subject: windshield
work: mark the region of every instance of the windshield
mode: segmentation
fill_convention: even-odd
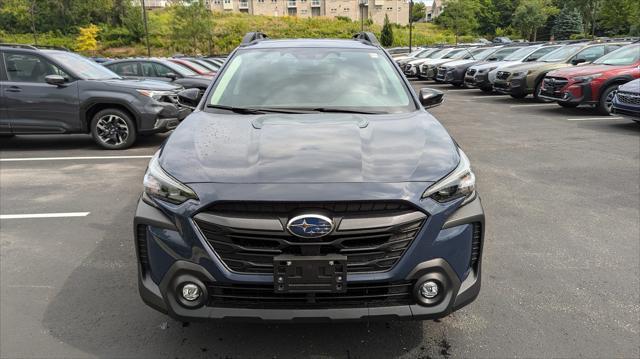
[[[504,61],[517,61],[522,59],[537,49],[538,48],[530,47],[526,47],[518,50],[510,54],[504,58]]]
[[[199,75],[196,72],[183,65],[178,64],[170,61],[162,61],[162,63],[170,68],[176,73],[184,77],[193,76]]]
[[[438,49],[430,49],[421,53],[417,56],[415,57],[420,58],[427,58],[431,57],[431,55],[439,51]]]
[[[461,56],[465,53],[467,53],[467,49],[455,49],[443,55],[445,56],[437,57],[438,58],[444,59],[455,58]]]
[[[105,67],[77,54],[64,52],[50,52],[49,56],[55,59],[59,63],[63,64],[74,73],[78,75],[81,79],[90,80],[96,80],[117,79],[121,77]]]
[[[521,50],[523,48],[513,47],[510,47],[501,49],[487,56],[487,59],[495,59],[499,61],[503,60],[505,57],[511,54],[517,50]]]
[[[567,45],[549,53],[541,57],[538,61],[545,62],[559,62],[565,60],[574,54],[585,45]]]
[[[640,45],[629,45],[616,50],[600,58],[593,62],[594,64],[613,65],[631,65],[639,61],[640,61]]]
[[[495,52],[495,48],[486,48],[482,49],[477,49],[469,51],[469,52],[465,51],[466,55],[462,58],[464,59],[468,59],[481,60],[483,59],[494,52]]]
[[[378,113],[393,113],[414,111],[416,107],[408,90],[398,73],[384,54],[377,50],[367,50],[332,48],[277,48],[279,49],[239,50],[220,76],[212,93],[207,101],[208,106],[243,108],[317,109],[341,109],[346,111],[364,111]]]

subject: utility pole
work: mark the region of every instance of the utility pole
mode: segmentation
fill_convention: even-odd
[[[146,42],[147,52],[148,57],[151,57],[151,53],[149,41],[149,35],[148,28],[146,11],[145,0],[141,0],[142,6],[143,18],[145,33]]]
[[[412,52],[412,21],[413,23],[412,16],[412,11],[414,3],[413,0],[410,0],[409,3],[409,52]]]
[[[38,42],[37,37],[37,33],[35,20],[36,2],[35,0],[32,0],[30,11],[32,23],[32,31],[34,39],[34,45],[37,45]]]
[[[359,0],[360,13],[361,21],[361,30],[363,33],[364,29],[364,12],[365,2],[368,0]]]

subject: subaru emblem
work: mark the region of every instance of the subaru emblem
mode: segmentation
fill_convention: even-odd
[[[287,224],[287,228],[290,233],[298,237],[305,238],[318,238],[329,234],[334,228],[334,223],[330,218],[320,215],[310,214],[305,215],[301,215],[290,219]]]

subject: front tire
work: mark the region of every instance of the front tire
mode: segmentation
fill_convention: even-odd
[[[552,102],[551,100],[547,100],[539,97],[540,90],[542,85],[542,80],[541,80],[537,82],[534,90],[534,94],[533,94],[536,101],[544,103]]]
[[[614,98],[614,92],[619,85],[615,84],[617,85],[612,85],[608,87],[602,92],[598,103],[596,106],[596,110],[598,114],[607,116],[606,115],[611,115],[613,96]]]
[[[135,125],[130,115],[118,109],[111,108],[102,110],[95,114],[91,122],[90,128],[93,139],[99,145],[106,149],[117,150],[125,149],[133,145],[136,140],[136,130]]]

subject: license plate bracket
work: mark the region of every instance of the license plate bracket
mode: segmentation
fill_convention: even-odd
[[[332,254],[321,256],[309,256],[281,255],[274,257],[274,292],[279,293],[342,293],[346,292],[347,282],[347,257],[342,255]]]

